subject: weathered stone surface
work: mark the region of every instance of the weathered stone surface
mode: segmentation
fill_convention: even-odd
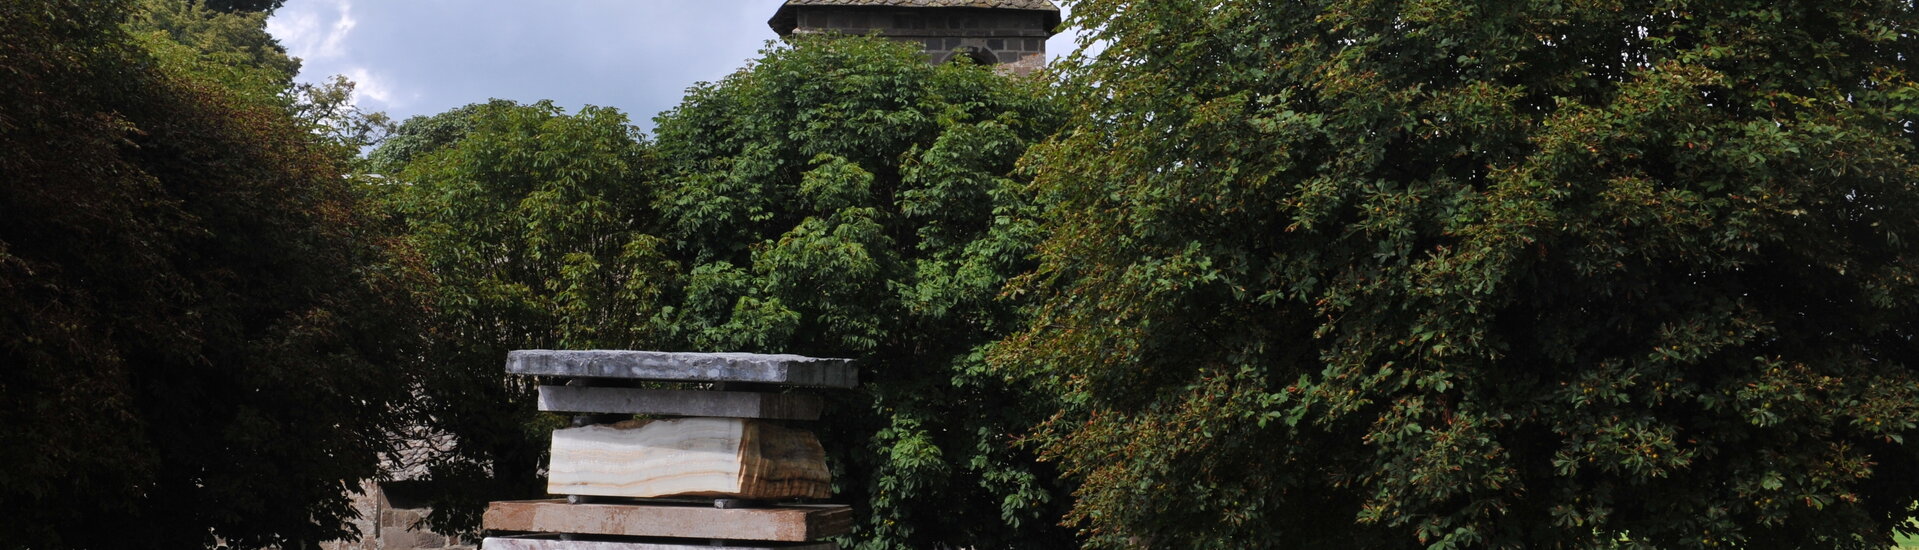
[[[529,535],[512,537],[489,537],[483,540],[486,550],[837,550],[837,544],[825,542],[792,543],[772,542],[727,542],[694,544],[685,540],[665,539],[642,539],[615,541],[559,540],[553,535]]]
[[[783,427],[759,420],[697,417],[665,420],[637,421],[555,430],[552,441],[548,491],[553,494],[631,497],[703,496],[769,500],[797,498],[825,498],[830,496],[831,481],[822,446],[810,432]]]
[[[784,5],[791,6],[817,5],[822,6],[858,6],[924,8],[951,8],[955,7],[976,8],[994,8],[1005,9],[1059,11],[1058,7],[1049,0],[787,0]]]
[[[876,35],[919,46],[929,62],[937,64],[962,59],[993,66],[1002,75],[1031,75],[1044,63],[1044,39],[1054,35],[1060,26],[1060,13],[1052,3],[1044,0],[794,0],[784,3],[767,23],[780,36],[819,34]]]
[[[509,353],[506,366],[507,373],[597,378],[616,378],[673,381],[762,383],[801,386],[850,388],[857,384],[857,371],[850,359],[814,358],[795,355],[778,355],[735,353],[689,353],[612,350],[517,350]]]
[[[476,547],[472,541],[463,540],[453,535],[434,533],[419,522],[431,509],[408,507],[419,505],[416,501],[389,498],[388,483],[366,480],[361,483],[361,493],[353,496],[351,502],[359,517],[351,521],[362,536],[356,541],[330,541],[319,543],[320,550],[407,550],[420,549],[471,550]]]
[[[586,504],[568,504],[561,500],[491,502],[483,517],[484,529],[500,531],[632,536],[805,542],[847,533],[852,529],[851,507],[841,505],[798,505],[773,508],[721,509],[705,506]]]
[[[562,386],[548,386],[539,387],[538,407],[540,411],[590,413],[643,414],[656,415],[755,418],[793,420],[818,420],[823,401],[815,394],[684,390],[659,390],[635,388]]]

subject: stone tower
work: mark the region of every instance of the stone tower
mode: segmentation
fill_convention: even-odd
[[[796,33],[832,32],[856,35],[877,33],[893,40],[918,43],[932,63],[943,63],[962,55],[982,64],[997,65],[1002,73],[1026,74],[1036,70],[1045,63],[1045,40],[1054,34],[1061,20],[1059,9],[1050,0],[787,0],[767,23],[783,37]]]

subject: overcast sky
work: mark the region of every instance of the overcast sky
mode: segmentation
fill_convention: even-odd
[[[363,110],[386,112],[399,121],[497,97],[524,102],[551,99],[571,112],[586,104],[615,107],[629,114],[639,126],[651,129],[654,114],[677,105],[686,88],[697,82],[717,80],[739,68],[776,36],[765,23],[783,0],[288,0],[269,22],[269,29],[304,65],[298,80],[317,83],[339,73],[358,83],[357,100]],[[1048,42],[1049,57],[1067,53],[1072,47],[1071,35],[1063,33]]]

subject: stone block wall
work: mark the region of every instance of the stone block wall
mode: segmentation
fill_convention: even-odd
[[[414,528],[431,510],[408,497],[408,481],[384,483],[366,480],[361,486],[364,494],[355,496],[353,504],[361,517],[353,522],[362,534],[361,540],[352,542],[337,541],[322,544],[322,550],[402,550],[425,549],[472,550],[477,548],[477,544],[433,532],[423,526]]]
[[[1045,28],[1048,14],[1038,11],[953,8],[929,9],[888,9],[868,7],[820,7],[796,10],[796,32],[828,32],[861,35],[877,32],[890,39],[919,44],[931,62],[942,63],[962,54],[983,63],[1004,64],[1013,72],[1024,73],[1034,70],[1044,63],[1045,41],[1051,33]]]

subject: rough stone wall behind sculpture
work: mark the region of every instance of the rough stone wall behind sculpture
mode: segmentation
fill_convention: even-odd
[[[321,545],[322,550],[408,550],[421,549],[474,550],[478,545],[434,532],[423,527],[414,528],[431,510],[399,499],[398,507],[382,483],[366,480],[362,485],[363,494],[354,496],[353,503],[361,518],[352,522],[362,533],[361,540],[352,542],[328,542]]]

